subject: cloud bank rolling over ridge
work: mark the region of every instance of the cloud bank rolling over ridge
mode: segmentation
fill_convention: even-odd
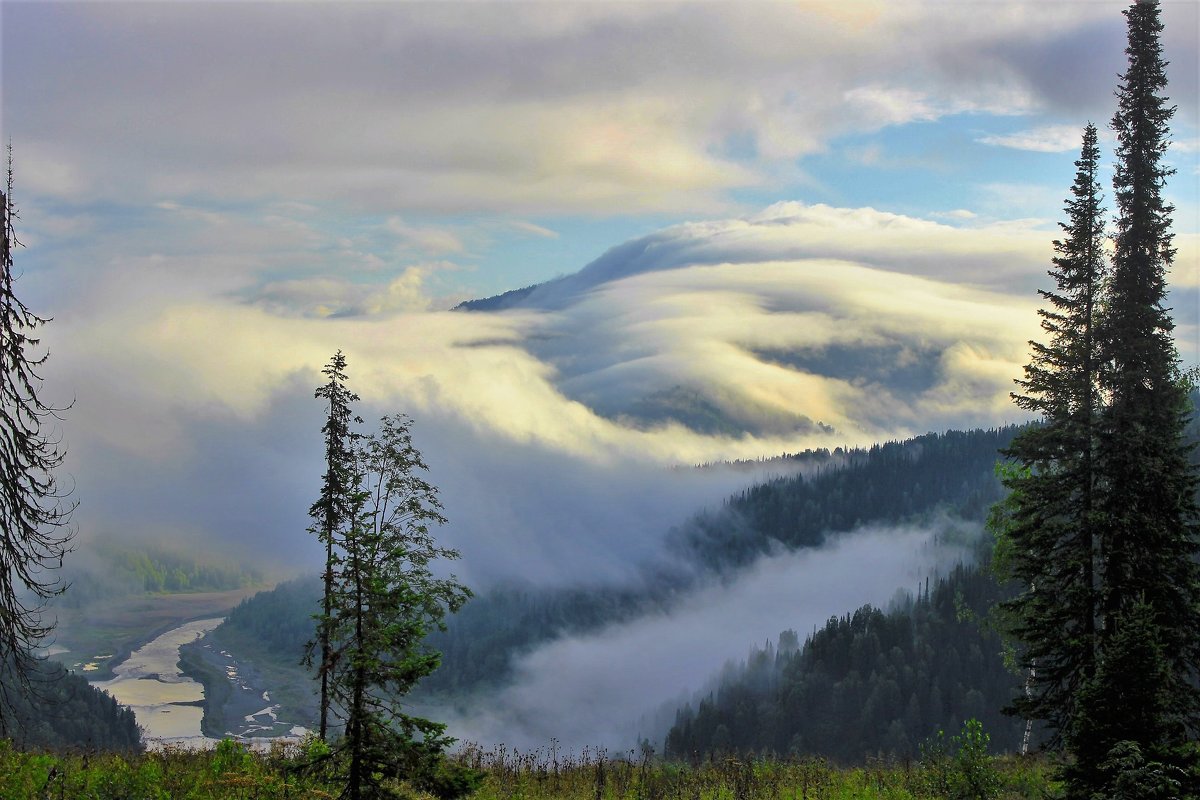
[[[161,255],[152,262],[115,260],[96,280],[119,301],[95,304],[96,292],[48,330],[55,353],[47,386],[70,389],[78,399],[70,417],[72,465],[87,493],[89,529],[137,527],[129,508],[146,517],[141,527],[155,530],[181,508],[181,524],[219,542],[253,529],[267,552],[301,534],[320,470],[320,405],[309,399],[320,367],[337,347],[348,353],[352,386],[363,397],[363,417],[403,410],[417,419],[416,432],[445,495],[455,546],[493,555],[464,571],[520,571],[520,559],[501,557],[507,542],[529,552],[544,548],[547,578],[557,562],[565,576],[597,551],[651,541],[701,503],[718,501],[746,477],[687,479],[669,467],[819,447],[857,445],[954,427],[987,426],[1018,418],[1007,397],[1036,329],[1032,284],[1049,255],[1045,231],[1011,224],[961,228],[865,209],[780,204],[750,217],[682,225],[615,248],[579,273],[536,291],[524,306],[493,313],[382,310],[315,316],[308,303],[330,287],[316,279],[292,306],[270,290],[217,271],[194,273],[188,256]],[[657,494],[672,498],[641,524],[599,511],[634,485],[644,486],[644,508]],[[559,495],[596,509],[595,524],[564,525],[570,502],[554,523],[537,517]],[[217,474],[222,488],[208,498],[187,495]],[[227,503],[231,491],[243,516],[216,510]]]

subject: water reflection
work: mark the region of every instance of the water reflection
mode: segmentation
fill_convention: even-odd
[[[178,667],[180,646],[202,637],[221,623],[223,619],[218,617],[186,623],[159,636],[134,652],[113,670],[115,677],[109,681],[95,682],[95,686],[108,692],[120,703],[132,707],[143,730],[146,747],[154,749],[172,744],[200,747],[210,746],[217,741],[201,734],[203,688],[201,684],[182,674]]]

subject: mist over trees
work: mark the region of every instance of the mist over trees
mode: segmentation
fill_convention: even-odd
[[[929,526],[970,540],[981,532],[988,507],[1002,495],[994,469],[997,449],[1010,441],[1017,427],[995,430],[931,434],[859,450],[805,453],[795,457],[807,464],[804,473],[774,480],[736,494],[714,509],[682,521],[667,535],[671,543],[663,552],[665,561],[631,566],[631,580],[624,584],[553,587],[507,583],[488,587],[447,622],[447,631],[430,633],[428,644],[443,654],[442,666],[418,685],[410,697],[423,709],[449,708],[458,718],[525,679],[517,667],[523,657],[557,641],[598,635],[644,619],[687,617],[690,604],[715,585],[735,582],[773,554],[828,546],[860,529],[899,526]],[[287,584],[244,601],[214,634],[218,642],[257,642],[253,657],[295,662],[314,629],[309,610],[320,602],[320,582],[315,578]],[[1000,732],[1000,724],[1014,731],[1020,724],[1000,717],[999,710],[1018,681],[1003,668],[997,643],[984,641],[973,624],[955,620],[945,629],[964,634],[953,642],[965,664],[973,648],[983,654],[984,668],[997,675],[1003,690],[981,689],[989,715],[979,715],[1000,745],[1013,740]],[[938,723],[956,714],[952,700],[975,688],[968,676],[938,662],[933,670],[951,670],[940,691],[945,698],[944,715],[923,717],[902,731],[910,749],[934,732]],[[945,632],[936,640],[937,648],[903,654],[913,676],[919,655],[927,668],[951,637]],[[699,668],[662,693],[663,699],[697,689],[708,676]],[[642,730],[659,748],[675,713],[673,708]],[[839,753],[858,757],[877,750],[848,741]],[[734,737],[730,747],[745,752],[758,746]],[[620,649],[610,652],[616,663],[638,658]],[[782,601],[777,609],[784,628],[790,611]],[[712,536],[720,536],[721,548],[707,546]],[[788,523],[789,508],[803,510]],[[776,752],[789,753],[790,737]],[[638,711],[629,716],[630,728],[637,722]],[[963,720],[957,719],[947,728],[956,730]]]
[[[784,632],[777,647],[755,648],[744,662],[726,671],[707,695],[679,710],[664,743],[667,758],[693,760],[716,755],[774,754],[780,756],[820,755],[844,763],[859,763],[872,756],[906,761],[920,756],[920,746],[939,730],[956,731],[968,717],[979,720],[990,734],[993,748],[1012,751],[1019,745],[1023,724],[1002,714],[1001,708],[1020,682],[1003,661],[999,636],[978,624],[992,604],[1007,595],[984,567],[962,565],[918,596],[886,612],[869,606],[833,619],[797,646],[795,632]]]

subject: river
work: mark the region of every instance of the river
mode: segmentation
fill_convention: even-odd
[[[132,707],[144,733],[143,738],[147,748],[156,749],[169,745],[204,747],[213,745],[218,741],[201,734],[204,692],[201,684],[181,673],[178,666],[180,646],[201,637],[218,626],[224,619],[219,617],[188,622],[161,635],[141,647],[113,669],[115,677],[111,680],[95,682],[94,686],[108,692],[120,703]]]
[[[197,748],[212,747],[218,740],[202,734],[204,688],[202,684],[183,674],[179,669],[180,647],[200,639],[221,624],[223,617],[192,621],[171,629],[139,648],[113,669],[114,679],[93,682],[93,686],[108,692],[120,703],[132,708],[143,731],[143,743],[150,749],[160,749],[169,745]],[[242,695],[241,704],[250,703],[249,713],[235,722],[226,735],[256,747],[266,747],[274,740],[297,741],[307,732],[305,727],[279,721],[277,714],[279,706],[271,702],[269,692],[255,682],[251,684],[232,654],[222,651],[216,655],[236,694]]]

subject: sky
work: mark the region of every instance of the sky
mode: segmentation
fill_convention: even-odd
[[[303,533],[321,471],[319,368],[340,348],[365,418],[406,411],[447,506],[449,543],[464,551],[460,572],[474,582],[521,575],[551,582],[613,577],[654,552],[666,528],[750,480],[746,472],[689,473],[683,466],[1022,420],[1008,396],[1038,332],[1036,310],[1085,123],[1099,125],[1106,157],[1125,37],[1121,2],[488,3],[3,2],[0,6],[3,74],[0,131],[13,148],[20,296],[48,323],[44,396],[73,404],[61,423],[80,536],[134,534],[246,549],[291,566],[315,564],[316,549]],[[1164,39],[1174,116],[1169,195],[1179,253],[1170,281],[1182,361],[1200,362],[1200,8],[1193,2],[1164,2]],[[456,303],[562,277],[505,313],[449,312]],[[645,411],[681,397],[720,425],[690,425]]]

